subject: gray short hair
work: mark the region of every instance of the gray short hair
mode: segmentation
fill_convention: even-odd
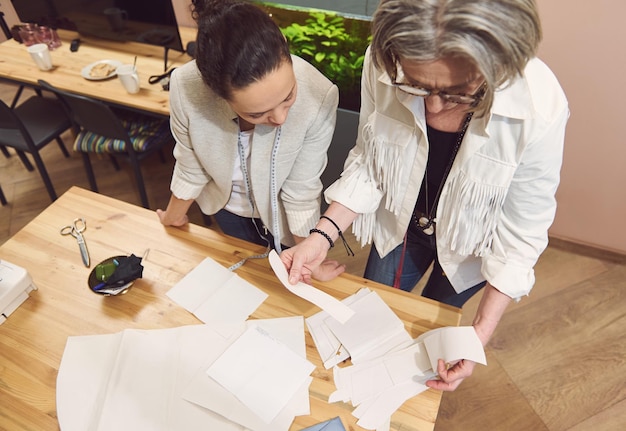
[[[397,73],[398,60],[403,59],[414,61],[432,61],[446,57],[458,57],[467,58],[487,82],[484,99],[474,108],[480,116],[489,110],[493,101],[494,89],[522,73],[528,61],[536,55],[537,48],[542,36],[540,21],[535,0],[382,0],[373,16],[372,27],[373,37],[371,48],[374,63],[378,68],[383,69],[395,80]]]

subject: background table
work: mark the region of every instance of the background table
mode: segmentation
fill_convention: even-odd
[[[73,187],[0,248],[0,258],[27,269],[38,288],[0,327],[0,430],[57,430],[55,391],[58,368],[68,336],[116,333],[127,328],[152,329],[167,328],[200,323],[191,313],[169,300],[165,293],[207,256],[228,267],[243,258],[263,251],[262,247],[222,235],[212,230],[194,225],[183,228],[164,228],[154,212],[82,189]],[[433,328],[458,324],[460,317],[458,309],[350,275],[344,275],[332,281],[315,285],[341,300],[364,286],[376,291],[404,322],[407,330],[413,338]],[[236,271],[239,275],[270,295],[251,318],[271,318],[299,315],[307,317],[319,311],[317,307],[292,294],[280,284],[265,259],[252,259]],[[335,390],[331,370],[324,369],[312,339],[306,332],[307,358],[316,365],[310,390],[311,416],[295,418],[292,431],[339,416],[348,430],[361,430],[351,413],[353,406],[342,403],[327,404],[328,395]],[[143,275],[124,296],[106,297],[91,292],[87,285],[88,274],[97,263],[112,256],[134,254],[141,257],[148,248]],[[441,392],[429,390],[406,402],[392,417],[392,429],[406,431],[433,430],[441,398]],[[60,235],[59,229],[77,217],[86,217],[87,229],[84,233],[91,258],[91,269],[83,266],[75,239]]]
[[[74,32],[58,30],[63,45],[51,52],[53,69],[49,71],[39,70],[27,51],[27,47],[13,39],[0,43],[0,79],[12,82],[36,86],[38,80],[42,79],[59,88],[144,112],[165,116],[169,116],[169,95],[160,84],[148,84],[149,76],[164,74],[164,48],[135,42],[119,42],[81,36]],[[128,95],[117,77],[98,81],[88,80],[82,77],[81,70],[86,66],[99,60],[116,60],[126,64],[134,62],[136,56],[136,64],[140,80],[140,93]],[[168,58],[168,67],[178,67],[191,60],[187,54],[169,49]],[[195,39],[196,29],[181,27],[180,31],[184,46]],[[79,36],[81,40],[80,48],[75,52],[70,51],[70,41]]]

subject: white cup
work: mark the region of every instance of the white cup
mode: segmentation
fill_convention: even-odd
[[[140,84],[139,77],[136,70],[135,66],[131,64],[126,64],[118,67],[116,72],[122,84],[128,93],[133,94],[140,92]]]
[[[39,43],[26,47],[31,56],[33,60],[36,64],[40,70],[47,71],[52,69],[52,62],[50,53],[48,45],[43,43]]]

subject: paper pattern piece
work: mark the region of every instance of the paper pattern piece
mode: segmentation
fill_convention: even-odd
[[[441,358],[448,362],[453,362],[460,359],[467,359],[486,365],[484,350],[473,326],[438,328],[427,332],[416,339],[408,347],[388,353],[370,361],[341,368],[337,367],[333,369],[334,379],[337,390],[329,396],[329,402],[349,402],[356,407],[352,412],[353,416],[359,418],[358,425],[369,430],[381,430],[387,422],[392,414],[407,400],[428,389],[425,383],[436,376],[437,359]]]
[[[242,426],[247,430],[258,431],[275,431],[288,430],[295,416],[309,414],[309,407],[308,388],[313,378],[308,378],[304,385],[298,390],[297,394],[270,425],[266,423],[251,411],[231,393],[206,374],[206,370],[217,357],[209,362],[200,370],[196,374],[183,393],[183,398],[188,401],[218,414]],[[258,320],[247,323],[251,325],[258,325],[288,347],[302,358],[306,358],[306,346],[304,340],[304,324],[302,316],[276,319]]]
[[[348,351],[352,361],[355,364],[379,357],[389,352],[411,343],[411,337],[405,329],[404,324],[376,292],[371,291],[350,305],[355,314],[351,319],[344,324],[331,319],[324,322]]]
[[[267,294],[210,258],[207,257],[166,293],[168,297],[192,313],[204,323],[215,322],[241,322],[246,320],[261,304],[268,296]]]
[[[237,325],[239,329],[220,330],[204,325],[194,325],[171,329],[143,331],[139,330],[128,330],[115,334],[69,337],[61,362],[57,379],[57,413],[61,431],[132,431],[143,429],[158,431],[181,429],[188,431],[200,431],[208,428],[229,431],[243,431],[243,428],[207,410],[201,409],[183,400],[180,394],[192,375],[215,350],[224,349],[235,340],[225,338],[222,333],[242,332],[246,325],[242,323]],[[174,381],[167,390],[149,394],[153,380],[158,380],[161,385]],[[129,403],[121,411],[109,410],[122,401]],[[170,350],[164,357],[157,353],[161,348]],[[125,377],[136,373],[136,377],[126,382]],[[145,368],[148,363],[152,364],[150,370]],[[170,407],[158,411],[168,403]],[[164,344],[175,340],[172,345]]]
[[[274,338],[262,328],[251,326],[208,368],[207,374],[236,397],[253,412],[268,424],[272,422],[281,410],[285,407],[315,368],[313,364],[301,357]]]
[[[186,400],[183,395],[199,375],[211,380],[206,374],[207,365],[212,363],[250,327],[261,328],[294,349],[301,358],[305,356],[304,327],[303,317],[299,316],[249,322],[186,326],[178,328],[155,330],[127,330],[114,334],[72,337],[68,338],[57,379],[57,413],[61,431],[133,431],[147,429],[154,431],[182,430],[189,431],[219,430],[224,431],[287,431],[297,414],[309,414],[308,387],[313,379],[309,376],[271,425],[267,425],[227,391],[223,390],[235,402],[229,406],[232,416],[254,418],[251,422],[262,423],[257,427],[247,427],[221,414]],[[223,403],[222,393],[204,393],[204,397]]]
[[[305,319],[307,326],[326,369],[330,369],[335,365],[349,358],[350,354],[326,324],[325,321],[331,317],[327,312],[323,310]],[[371,290],[364,288],[358,291],[357,293],[346,298],[342,301],[345,305],[349,306],[357,300],[368,294]]]
[[[432,369],[436,371],[438,359],[442,359],[447,363],[453,363],[462,359],[467,359],[481,364],[486,366],[486,358],[483,346],[472,325],[462,327],[448,327],[438,328],[427,332],[418,337],[418,341],[422,341],[424,344],[428,353]]]
[[[410,344],[412,340],[410,336],[406,331],[403,323],[380,297],[376,292],[363,288],[353,295],[345,299],[343,303],[350,307],[356,314],[343,325],[322,311],[306,319],[307,325],[326,368],[327,369],[350,357],[354,364],[368,361]]]
[[[337,299],[330,295],[306,283],[300,282],[295,285],[290,284],[288,280],[288,274],[286,269],[275,250],[272,250],[269,254],[269,262],[274,272],[283,285],[290,291],[296,295],[316,305],[326,312],[340,323],[345,323],[353,316],[354,311]]]

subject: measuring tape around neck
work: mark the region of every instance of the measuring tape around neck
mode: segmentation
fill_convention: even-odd
[[[278,127],[276,132],[272,149],[270,168],[270,199],[272,223],[272,235],[274,239],[274,247],[279,255],[282,250],[280,242],[280,227],[278,215],[278,194],[276,176],[275,162],[279,146],[281,133],[281,127]],[[252,221],[259,236],[267,242],[267,248],[264,253],[247,257],[232,265],[228,270],[233,271],[239,268],[249,259],[266,258],[271,250],[271,245],[264,236],[260,233],[259,228],[254,220],[254,211],[255,205],[252,196],[250,178],[247,167],[247,160],[242,140],[242,133],[240,129],[238,132],[238,154],[243,175],[246,193],[253,215]]]

